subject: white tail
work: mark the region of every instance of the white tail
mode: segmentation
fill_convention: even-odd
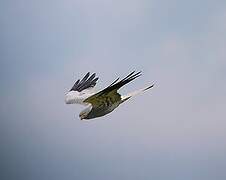
[[[150,86],[148,86],[148,87],[137,90],[126,95],[123,95],[121,98],[121,103],[127,100],[131,97],[137,95],[138,95],[149,89],[151,89],[154,85],[154,84]]]

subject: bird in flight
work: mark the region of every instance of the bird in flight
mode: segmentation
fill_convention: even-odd
[[[82,80],[77,80],[73,86],[67,94],[66,93],[65,102],[67,104],[79,104],[84,105],[87,107],[82,111],[80,112],[79,116],[81,120],[85,119],[87,120],[103,116],[111,112],[115,109],[121,104],[130,98],[147,90],[153,88],[154,84],[145,88],[135,91],[126,95],[122,95],[118,93],[118,91],[121,87],[135,79],[140,76],[141,76],[141,72],[137,72],[137,73],[134,71],[121,80],[118,78],[107,87],[104,89],[100,91],[96,91],[94,90],[94,86],[96,85],[98,78],[94,72],[91,76],[89,71],[85,76],[84,76]]]

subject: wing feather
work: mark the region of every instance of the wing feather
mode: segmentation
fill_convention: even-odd
[[[141,72],[134,73],[136,72],[134,71],[133,71],[123,79],[121,81],[117,82],[119,79],[119,78],[117,79],[106,88],[99,92],[91,96],[84,100],[84,102],[89,103],[90,103],[94,106],[98,106],[99,105],[108,99],[111,99],[111,102],[114,103],[121,100],[121,95],[117,92],[121,87],[135,79],[140,76],[141,76]]]
[[[73,86],[70,91],[76,91],[80,92],[86,89],[91,88],[95,86],[97,81],[100,78],[96,77],[95,79],[96,74],[94,72],[90,77],[90,72],[88,72],[83,78],[80,82],[80,79],[76,81],[76,82]]]

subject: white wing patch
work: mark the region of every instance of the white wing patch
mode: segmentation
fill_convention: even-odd
[[[85,92],[71,91],[67,93],[65,97],[65,103],[68,104],[77,104],[86,105],[89,103],[86,103],[83,101],[94,94],[96,93],[94,92]]]

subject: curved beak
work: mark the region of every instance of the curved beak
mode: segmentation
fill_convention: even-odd
[[[83,114],[82,113],[80,116],[79,114],[80,120],[86,119],[85,118]]]

